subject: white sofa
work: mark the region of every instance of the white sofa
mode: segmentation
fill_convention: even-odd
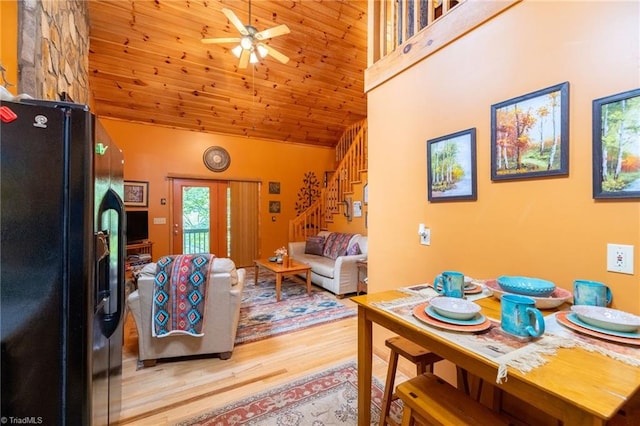
[[[152,336],[152,316],[153,292],[156,269],[156,263],[147,264],[141,272],[137,282],[138,289],[129,295],[127,302],[135,320],[138,334],[139,358],[147,366],[155,365],[156,359],[208,354],[217,354],[222,359],[229,359],[233,351],[240,314],[240,308],[245,275],[245,269],[236,269],[234,262],[227,258],[214,258],[207,283],[208,289],[206,299],[204,336],[196,337],[185,335],[177,335],[159,338]]]
[[[367,260],[367,237],[360,234],[353,234],[348,245],[348,249],[357,243],[359,247],[360,254],[348,255],[340,255],[335,260],[329,257],[305,253],[306,242],[290,242],[288,245],[288,254],[292,260],[311,266],[311,279],[313,283],[326,289],[341,297],[347,294],[357,292],[358,280],[358,269],[356,263],[359,260]],[[332,232],[322,231],[317,235],[327,238]]]

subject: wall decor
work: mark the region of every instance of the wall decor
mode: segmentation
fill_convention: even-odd
[[[476,128],[466,130],[433,139],[427,141],[427,164],[428,200],[432,202],[464,200],[477,200],[476,161]]]
[[[565,82],[493,105],[491,109],[491,180],[501,180],[569,175],[569,164],[569,83]]]
[[[311,171],[304,174],[303,185],[297,195],[297,199],[295,206],[296,213],[299,215],[312,205],[319,197],[321,193],[320,187],[320,183],[314,172]]]
[[[211,146],[204,151],[203,157],[203,161],[206,167],[212,171],[217,172],[221,172],[226,170],[230,165],[230,156],[228,152],[222,147],[218,146]]]
[[[145,181],[124,181],[124,202],[125,206],[136,207],[148,207],[148,191],[149,183]]]
[[[268,186],[269,190],[269,194],[280,194],[280,182],[269,182]]]
[[[346,218],[348,222],[351,222],[353,217],[353,202],[352,197],[345,197],[345,198],[342,203],[344,207],[343,214]]]
[[[281,205],[280,201],[269,201],[269,213],[281,213]]]
[[[353,201],[352,208],[353,206],[353,217],[362,217],[362,202],[360,201]]]
[[[640,198],[640,89],[637,89],[593,100],[593,198]]]
[[[364,184],[363,189],[363,201],[366,206],[368,203],[368,182]]]

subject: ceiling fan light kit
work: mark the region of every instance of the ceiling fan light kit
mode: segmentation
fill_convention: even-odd
[[[251,1],[249,1],[249,24],[245,25],[241,21],[232,10],[225,8],[221,9],[223,13],[239,32],[242,37],[228,38],[216,38],[202,39],[201,41],[206,44],[240,43],[230,51],[239,59],[239,68],[246,68],[249,63],[254,64],[259,62],[259,58],[264,58],[270,55],[280,62],[285,63],[289,61],[288,57],[270,46],[261,42],[281,35],[288,34],[290,31],[287,25],[282,24],[272,28],[260,31],[251,25]]]

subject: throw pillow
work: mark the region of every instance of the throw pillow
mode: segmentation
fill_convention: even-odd
[[[323,250],[325,242],[325,238],[321,236],[313,236],[307,238],[305,245],[305,249],[304,254],[310,254],[322,256],[323,254]]]
[[[346,254],[347,248],[350,241],[354,234],[342,233],[333,233],[328,236],[324,246],[323,255],[334,260],[338,257]]]
[[[359,244],[357,242],[347,249],[347,255],[351,256],[352,255],[356,255],[361,254],[361,252]]]

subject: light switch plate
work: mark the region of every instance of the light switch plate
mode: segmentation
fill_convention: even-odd
[[[430,241],[431,237],[430,230],[429,228],[425,228],[423,232],[424,233],[420,235],[420,243],[423,245],[430,245]]]
[[[607,244],[607,271],[634,275],[634,246],[630,245],[614,244]]]

